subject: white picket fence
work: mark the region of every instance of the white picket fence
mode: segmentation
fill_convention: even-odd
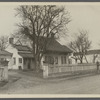
[[[58,65],[60,66],[56,65],[51,65],[45,64],[43,67],[43,77],[46,78],[50,75],[57,73],[69,73],[78,72],[92,70],[96,70],[97,68],[96,64],[83,64],[69,65]]]

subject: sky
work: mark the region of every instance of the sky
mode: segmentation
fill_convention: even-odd
[[[17,23],[19,23],[19,18],[15,16],[16,14],[15,8],[18,6],[13,5],[15,6],[11,5],[13,6],[9,5],[0,5],[0,36],[3,35],[7,35],[11,34],[16,30],[17,30],[16,22]]]
[[[65,4],[66,10],[68,10],[70,12],[71,20],[72,20],[68,25],[68,30],[67,34],[68,34],[67,38],[62,38],[61,41],[62,44],[65,44],[72,40],[74,36],[75,36],[78,31],[79,30],[83,29],[88,31],[89,35],[88,35],[90,40],[92,41],[92,45],[91,49],[100,49],[100,44],[99,46],[100,42],[100,3],[97,5],[92,5],[94,4],[90,5],[86,4],[87,5],[79,4],[81,5],[77,4],[72,5],[71,3],[66,5]],[[3,35],[9,35],[15,32],[17,29],[16,23],[19,23],[19,18],[15,16],[16,13],[15,8],[19,6],[17,5],[2,5],[4,4],[0,5],[0,36]]]
[[[70,13],[72,21],[68,24],[68,28],[69,30],[68,34],[73,37],[76,35],[75,32],[76,34],[79,30],[84,29],[82,30],[86,30],[88,31],[88,35],[91,42],[92,40],[92,45],[91,50],[92,48],[95,49],[100,49],[100,44],[99,46],[100,42],[100,5],[72,5],[68,6],[68,4],[66,8],[67,8],[67,9]]]

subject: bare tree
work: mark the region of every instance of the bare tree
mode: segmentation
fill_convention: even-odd
[[[93,63],[95,63],[96,59],[98,56],[98,54],[94,54],[93,57]]]
[[[85,30],[81,30],[80,32],[79,30],[79,35],[75,38],[77,39],[73,41],[69,44],[70,48],[72,48],[75,52],[75,56],[74,54],[75,58],[73,59],[78,60],[80,60],[80,63],[83,63],[83,58],[84,56],[86,61],[88,64],[88,62],[85,55],[86,55],[88,49],[90,49],[91,45],[91,41],[89,41],[88,36],[88,32]]]
[[[8,40],[8,36],[1,36],[0,39],[0,50],[4,50],[6,48]]]
[[[67,24],[71,21],[70,19],[69,12],[64,10],[66,9],[65,8],[60,6],[52,5],[30,5],[28,6],[21,6],[16,9],[17,10],[17,14],[22,18],[22,23],[18,24],[19,28],[20,26],[21,32],[21,33],[26,35],[32,42],[33,54],[35,59],[36,69],[39,69],[40,67],[40,62],[42,57],[45,52],[47,44],[48,44],[48,40],[50,40],[47,38],[51,38],[52,35],[57,36],[57,35],[61,35],[67,32],[64,31],[67,29]]]

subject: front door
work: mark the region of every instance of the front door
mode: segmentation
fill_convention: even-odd
[[[31,69],[31,65],[29,64],[31,64],[31,60],[29,58],[28,65],[28,69]]]

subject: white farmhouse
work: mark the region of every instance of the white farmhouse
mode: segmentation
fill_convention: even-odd
[[[28,46],[18,45],[14,44],[13,42],[14,42],[13,38],[9,38],[9,44],[7,48],[6,49],[7,51],[13,54],[12,57],[13,58],[9,61],[8,68],[9,69],[34,69],[33,53],[32,55],[30,48]]]

